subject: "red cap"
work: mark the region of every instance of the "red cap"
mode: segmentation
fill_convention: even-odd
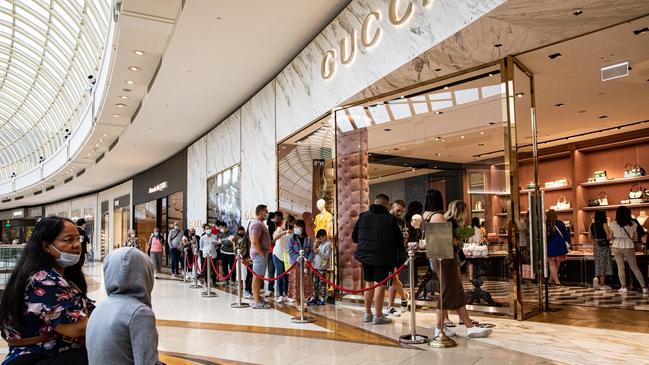
[[[212,228],[212,234],[216,235],[217,234],[221,231],[217,228]]]

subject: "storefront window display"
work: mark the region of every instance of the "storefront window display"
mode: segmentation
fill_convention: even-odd
[[[208,213],[207,222],[213,224],[219,221],[225,222],[231,232],[236,232],[241,222],[240,197],[240,183],[239,179],[240,173],[240,166],[236,165],[219,173],[208,179],[207,183],[208,197],[208,204],[207,211]]]

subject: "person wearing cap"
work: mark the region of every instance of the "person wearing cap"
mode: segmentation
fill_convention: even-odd
[[[136,235],[136,233],[134,229],[130,229],[128,232],[128,236],[125,240],[123,246],[126,247],[134,247],[140,250],[142,250],[139,239]]]

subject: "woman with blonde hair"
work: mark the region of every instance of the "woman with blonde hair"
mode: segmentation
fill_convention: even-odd
[[[489,336],[493,330],[486,328],[480,328],[475,326],[469,316],[466,306],[464,289],[461,282],[459,267],[458,246],[461,238],[457,233],[457,228],[466,228],[468,219],[466,202],[456,200],[450,203],[447,212],[443,215],[440,213],[435,213],[431,215],[425,214],[424,218],[433,223],[451,222],[453,229],[453,242],[455,255],[453,259],[442,259],[440,270],[437,260],[431,259],[431,265],[434,271],[438,273],[441,271],[440,289],[441,295],[438,305],[442,305],[443,310],[437,309],[437,320],[435,332],[436,337],[440,335],[443,327],[446,335],[452,337],[456,334],[445,325],[444,320],[448,316],[447,311],[456,309],[460,318],[467,328],[467,336],[471,338],[479,338]],[[441,192],[434,190],[429,190],[426,196],[431,195],[431,199],[437,197],[441,200]],[[426,211],[434,211],[427,207]]]
[[[558,275],[558,271],[561,263],[567,259],[568,250],[568,246],[571,240],[570,233],[563,222],[558,220],[556,210],[550,209],[547,214],[546,222],[547,228],[547,249],[548,263],[550,271],[550,284],[561,285]]]

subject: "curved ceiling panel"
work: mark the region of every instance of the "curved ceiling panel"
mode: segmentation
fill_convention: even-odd
[[[88,96],[90,88],[89,75],[96,75],[101,64],[110,18],[110,0],[0,0],[0,181],[4,181],[36,167],[41,161],[50,157],[64,144],[66,139],[78,124],[89,100]]]

